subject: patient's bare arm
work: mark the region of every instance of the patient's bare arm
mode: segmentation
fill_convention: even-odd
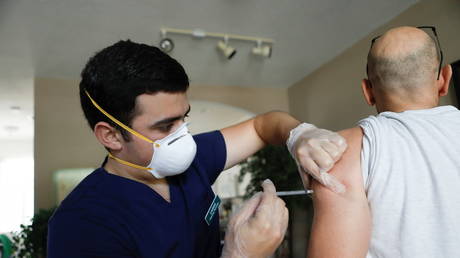
[[[339,257],[344,258],[349,257],[354,258],[361,257],[365,257],[367,252],[370,238],[371,228],[371,220],[369,208],[364,189],[363,180],[361,172],[360,155],[363,134],[361,128],[357,127],[338,132],[346,139],[349,146],[341,159],[330,172],[346,186],[346,192],[342,194],[335,193],[316,182],[313,183],[314,197],[313,195],[314,211],[314,217],[308,252],[308,258],[324,258],[328,257],[335,258]]]

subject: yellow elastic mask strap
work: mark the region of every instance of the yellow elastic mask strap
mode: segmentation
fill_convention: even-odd
[[[158,144],[129,127],[124,124],[111,115],[99,106],[92,98],[86,90],[84,91],[94,106],[102,113],[107,117],[118,125],[132,134],[148,142],[153,144],[154,142],[159,148],[159,144]]]
[[[124,165],[132,167],[137,169],[146,170],[152,170],[151,168],[145,167],[131,163],[127,161],[122,160],[114,156],[109,152],[108,154],[109,158],[111,158],[120,163]]]

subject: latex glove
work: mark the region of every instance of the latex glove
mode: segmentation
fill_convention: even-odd
[[[305,189],[310,189],[310,181],[309,175],[319,182],[333,191],[339,193],[345,192],[345,186],[333,176],[327,173],[342,156],[347,147],[345,139],[338,134],[324,129],[317,129],[314,125],[303,123],[291,130],[287,145],[288,149],[292,156],[296,161],[301,178],[304,185]]]
[[[267,179],[262,184],[263,192],[255,195],[243,205],[243,206],[231,219],[228,225],[224,246],[222,254],[222,258],[234,258],[239,257],[264,258],[272,255],[283,239],[288,225],[288,211],[283,200],[276,196],[276,191],[275,187],[271,181]]]

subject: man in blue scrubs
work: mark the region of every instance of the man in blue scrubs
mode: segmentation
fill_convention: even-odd
[[[218,208],[220,201],[210,188],[220,172],[237,164],[250,156],[267,144],[281,144],[286,141],[291,130],[300,124],[297,120],[282,112],[270,112],[233,126],[220,130],[193,136],[189,134],[185,120],[191,108],[186,95],[189,81],[184,69],[178,62],[155,47],[128,41],[119,42],[102,50],[89,60],[81,74],[80,93],[81,105],[86,118],[97,139],[108,150],[108,156],[100,167],[83,180],[61,204],[49,222],[48,257],[220,257],[222,250],[219,233]],[[225,257],[264,257],[270,254],[282,240],[287,222],[287,211],[283,203],[274,193],[274,186],[267,181],[264,185],[264,193],[253,198],[232,221],[224,251]],[[344,149],[343,141],[325,150],[322,145],[308,146],[312,152],[312,162],[321,167],[338,159]],[[337,136],[330,132],[331,139]]]

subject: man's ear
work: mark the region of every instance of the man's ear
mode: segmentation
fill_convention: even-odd
[[[438,86],[438,93],[440,97],[443,96],[447,95],[448,93],[449,86],[452,75],[452,68],[449,64],[447,65],[446,65],[442,68],[440,73],[439,80],[437,80]]]
[[[98,122],[94,127],[94,133],[99,142],[107,148],[111,150],[121,150],[122,148],[122,137],[119,131],[117,130],[112,126],[106,122]]]
[[[361,83],[362,92],[365,99],[368,105],[372,106],[375,105],[375,101],[374,94],[373,94],[371,82],[367,79],[363,79]]]

